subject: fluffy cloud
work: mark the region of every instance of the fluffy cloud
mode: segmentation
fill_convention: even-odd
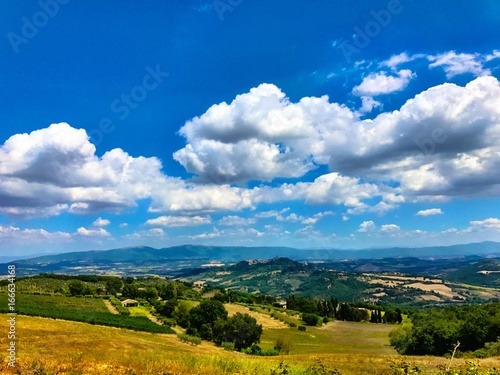
[[[189,121],[181,128],[180,134],[184,136],[188,143],[186,147],[174,153],[174,158],[178,161],[190,172],[199,175],[202,180],[219,183],[242,182],[252,180],[269,181],[277,177],[298,177],[315,168],[317,163],[327,163],[327,155],[323,155],[325,138],[343,137],[344,130],[352,123],[355,115],[346,107],[328,101],[326,96],[321,98],[307,97],[302,99],[297,103],[291,103],[280,89],[270,84],[262,84],[245,94],[239,95],[229,104],[224,102],[211,107],[204,114]]]
[[[59,241],[63,240],[66,241],[71,240],[71,235],[68,233],[59,231],[57,232],[49,232],[43,229],[21,229],[17,227],[11,226],[0,226],[0,240],[4,243],[13,241],[26,243],[41,242],[48,243],[46,242]]]
[[[383,61],[380,65],[382,67],[389,67],[391,70],[396,71],[399,66],[403,64],[411,62],[417,59],[425,57],[427,55],[421,54],[417,54],[409,55],[405,52],[395,55],[391,56],[388,60]]]
[[[360,96],[371,97],[384,94],[388,94],[403,90],[415,75],[411,70],[403,69],[398,72],[397,76],[389,75],[386,72],[372,73],[363,79],[362,83],[353,89],[353,94]]]
[[[140,240],[148,239],[153,238],[162,238],[166,236],[165,231],[161,228],[150,228],[152,229],[141,231],[137,231],[133,233],[125,235],[124,237],[125,239]]]
[[[324,212],[320,212],[313,215],[313,217],[306,218],[300,222],[303,224],[308,225],[312,225],[314,224],[321,219],[327,216],[335,215],[333,211],[326,211]]]
[[[184,236],[192,240],[204,240],[202,241],[217,239],[223,237],[226,239],[231,239],[237,243],[245,244],[246,243],[252,243],[256,239],[263,237],[264,233],[254,228],[248,228],[228,229],[220,230],[214,227],[212,231],[194,235]]]
[[[372,221],[364,221],[359,227],[357,231],[359,233],[361,233],[370,237],[381,238],[418,238],[424,234],[427,232],[420,230],[405,230],[401,229],[399,225],[393,224],[384,224],[379,227]]]
[[[103,219],[100,217],[94,221],[92,225],[92,226],[97,227],[101,227],[108,226],[110,223],[110,221],[106,219]]]
[[[275,210],[267,211],[263,211],[256,214],[255,215],[256,218],[268,218],[281,216],[283,214],[289,211],[291,209],[287,207],[288,208],[283,208],[283,209],[279,211]]]
[[[0,146],[0,213],[27,217],[56,215],[66,212],[81,214],[109,211],[114,212],[137,205],[137,200],[150,199],[149,211],[179,217],[203,217],[214,212],[233,212],[255,208],[260,204],[301,200],[308,204],[345,205],[347,216],[368,212],[386,212],[404,202],[423,201],[440,201],[457,197],[496,196],[500,195],[500,175],[490,171],[500,170],[500,87],[497,78],[485,76],[474,79],[464,87],[453,84],[445,84],[430,88],[407,101],[399,110],[383,113],[372,119],[362,120],[345,106],[329,102],[327,97],[307,97],[294,104],[276,86],[264,84],[234,99],[230,104],[222,103],[211,107],[206,113],[187,122],[180,131],[189,143],[173,155],[191,172],[196,173],[203,182],[214,180],[217,184],[206,184],[168,176],[163,173],[161,162],[156,158],[132,157],[119,148],[98,156],[85,131],[63,123],[26,134],[16,134]],[[228,182],[265,181],[280,177],[299,176],[319,165],[328,165],[331,171],[309,182],[286,183],[271,186],[261,185],[251,188],[231,186]],[[312,224],[311,218],[279,214],[287,220]],[[261,145],[272,153],[262,152]]]
[[[491,54],[486,55],[485,60],[488,62],[493,60],[496,59],[500,58],[500,50],[493,50]]]
[[[345,174],[361,176],[376,181],[390,180],[399,182],[402,193],[408,198],[413,196],[421,198],[488,195],[499,195],[500,176],[489,172],[500,168],[500,127],[498,123],[500,112],[500,88],[498,80],[493,77],[480,77],[463,87],[452,84],[445,84],[437,86],[423,92],[403,105],[400,110],[379,115],[373,120],[359,122],[349,138],[349,143],[332,150],[330,168]]]
[[[180,215],[187,215],[204,214],[225,211],[239,211],[245,208],[253,207],[255,194],[255,191],[247,189],[231,187],[228,185],[199,185],[178,180],[176,184],[166,183],[158,190],[152,191],[151,195],[153,199],[149,212],[171,212]]]
[[[407,101],[399,110],[383,113],[372,119],[360,120],[348,108],[329,102],[327,98],[304,98],[297,103],[290,103],[279,89],[272,85],[262,85],[246,94],[238,96],[230,105],[223,103],[212,107],[204,114],[186,123],[181,130],[189,144],[173,156],[190,171],[200,175],[202,179],[209,180],[214,176],[223,181],[269,180],[275,177],[290,177],[300,175],[315,165],[328,163],[332,173],[321,177],[310,186],[303,183],[286,184],[275,190],[231,190],[240,203],[239,208],[251,207],[253,202],[268,201],[270,194],[285,196],[286,191],[293,197],[305,196],[309,203],[317,202],[325,189],[339,189],[342,184],[349,184],[348,195],[370,197],[383,192],[385,180],[400,183],[400,193],[413,200],[475,195],[498,195],[499,176],[488,172],[499,168],[500,127],[497,120],[500,115],[500,86],[495,77],[479,77],[463,87],[452,84],[445,84],[430,88]],[[276,157],[268,157],[266,153],[260,153],[252,146],[263,143],[277,150]],[[348,204],[353,198],[337,199],[337,193],[330,199],[323,197],[323,201],[336,204],[342,200]],[[203,146],[206,142],[217,146],[209,153]],[[301,167],[290,168],[291,160]],[[271,164],[263,168],[263,159]]]
[[[363,113],[367,113],[371,112],[374,108],[381,107],[382,105],[383,104],[377,101],[372,97],[366,96],[361,96],[362,105],[359,109],[359,111]]]
[[[175,227],[180,227],[195,226],[207,224],[211,224],[211,218],[208,216],[163,216],[153,219],[147,220],[146,225],[152,226]]]
[[[442,210],[438,208],[432,208],[434,209],[430,209],[422,210],[418,211],[416,215],[421,216],[425,216],[438,215],[443,214]]]
[[[359,226],[358,231],[358,232],[362,233],[366,233],[373,232],[376,228],[376,226],[374,222],[372,221],[365,221]]]
[[[0,210],[11,215],[34,216],[56,215],[65,210],[75,213],[86,213],[104,210],[116,211],[126,207],[134,206],[136,199],[144,198],[149,195],[147,191],[154,179],[163,178],[160,171],[161,163],[155,158],[133,158],[121,149],[115,149],[107,152],[101,157],[95,156],[95,147],[90,143],[87,133],[82,129],[76,129],[65,123],[59,123],[28,134],[18,134],[11,137],[0,147]]]
[[[242,226],[251,225],[255,223],[257,219],[253,218],[245,218],[238,216],[230,215],[224,217],[218,221],[219,225],[228,226]]]
[[[228,186],[201,186],[189,183],[177,178],[166,176],[161,170],[161,162],[156,158],[132,157],[120,149],[114,149],[105,153],[102,157],[96,156],[94,147],[84,129],[76,129],[65,123],[60,123],[26,134],[18,134],[11,137],[0,147],[0,213],[15,216],[29,217],[58,215],[66,211],[75,214],[85,214],[106,211],[117,212],[125,208],[136,206],[139,199],[151,198],[150,211],[184,213],[213,212],[223,210],[238,210],[252,206],[251,192],[245,189],[232,188]]]
[[[396,207],[399,203],[404,202],[404,197],[400,196],[398,192],[399,188],[393,188],[388,186],[362,182],[359,178],[343,176],[337,173],[328,173],[317,178],[312,182],[300,182],[293,184],[284,184],[279,187],[269,187],[255,188],[253,191],[255,196],[254,200],[256,204],[261,203],[269,203],[292,200],[303,200],[305,203],[315,205],[342,205],[348,208],[347,213],[355,215],[365,212],[384,212]],[[284,221],[289,217],[289,221],[299,221],[306,218],[291,215],[286,216],[274,211],[258,214],[255,216],[264,215],[259,217],[275,217],[279,220]],[[379,202],[374,205],[371,205],[365,202],[374,198],[378,198]]]
[[[470,230],[487,230],[500,231],[500,219],[496,218],[490,218],[480,221],[471,221],[470,224]]]
[[[483,68],[483,62],[490,60],[496,55],[492,54],[485,57],[477,53],[473,54],[463,53],[458,54],[454,51],[448,51],[448,52],[436,55],[428,56],[428,60],[432,62],[429,66],[430,68],[439,67],[443,67],[447,77],[450,78],[460,74],[469,73],[473,74],[477,76],[489,75],[491,74],[490,70]]]
[[[84,227],[81,227],[77,229],[77,235],[82,237],[95,238],[99,238],[110,237],[111,235],[109,232],[102,228],[94,229],[88,229]]]

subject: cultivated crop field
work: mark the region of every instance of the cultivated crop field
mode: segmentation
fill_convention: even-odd
[[[145,316],[131,316],[112,314],[106,306],[103,299],[99,298],[82,298],[51,295],[41,295],[19,294],[16,303],[16,311],[20,314],[77,321],[108,326],[119,327],[149,332],[166,333],[174,333],[169,327],[159,325],[154,323]],[[2,301],[2,308],[1,312],[6,312],[7,303]],[[7,294],[1,294],[0,298],[6,298]]]

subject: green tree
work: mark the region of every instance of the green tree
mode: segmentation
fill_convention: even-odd
[[[256,319],[247,314],[236,313],[235,315],[227,319],[223,325],[223,330],[222,341],[227,342],[233,342],[236,350],[240,351],[241,349],[249,347],[253,344],[259,342],[263,330],[261,325],[257,324]]]
[[[176,285],[174,282],[170,282],[160,290],[160,297],[164,300],[166,300],[177,299],[178,295],[178,293]]]
[[[175,300],[171,300],[164,303],[165,304],[160,304],[156,307],[155,307],[158,313],[166,317],[170,318],[174,317],[175,308],[178,306],[178,302]]]
[[[69,290],[70,294],[74,296],[78,295],[82,295],[86,287],[86,285],[83,281],[79,280],[71,280],[68,285]]]
[[[306,325],[313,326],[321,325],[320,324],[321,318],[315,314],[305,313],[302,315],[302,319]]]
[[[156,301],[158,298],[158,292],[156,288],[154,287],[149,287],[145,289],[147,290],[139,291],[138,296],[147,300],[151,302]]]
[[[395,327],[389,334],[390,342],[400,354],[405,354],[409,345],[409,341],[411,338],[411,332],[412,326],[408,323]]]
[[[218,319],[227,320],[228,312],[220,301],[212,300],[207,300],[202,301],[199,305],[193,308],[189,311],[188,318],[188,324],[191,329],[194,329],[199,332],[203,324],[213,325]]]
[[[86,283],[82,292],[83,295],[95,295],[96,293],[96,289],[91,286],[87,284]]]
[[[119,292],[120,292],[123,286],[123,283],[121,279],[117,277],[110,277],[106,282],[106,286],[105,286],[107,294],[114,295]]]
[[[189,323],[189,311],[191,310],[191,306],[189,302],[185,301],[179,301],[178,305],[175,307],[173,316],[176,320],[177,324],[184,328],[187,328]]]
[[[123,288],[122,293],[124,297],[131,298],[133,299],[138,297],[139,292],[138,287],[134,284],[125,284]]]

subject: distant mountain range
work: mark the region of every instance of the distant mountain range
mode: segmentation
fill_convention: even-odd
[[[403,258],[409,258],[427,260],[421,267],[409,267],[417,272],[419,268],[426,269],[430,266],[429,261],[433,259],[457,259],[465,257],[476,257],[480,258],[500,256],[500,243],[492,242],[482,242],[470,244],[438,247],[410,248],[391,248],[356,250],[318,249],[299,249],[287,247],[245,247],[188,245],[157,249],[149,247],[133,247],[99,251],[87,251],[38,256],[29,259],[7,260],[18,266],[18,276],[31,275],[46,272],[51,273],[86,274],[142,275],[149,274],[176,276],[190,269],[211,267],[220,264],[230,264],[244,260],[255,259],[269,259],[275,257],[284,257],[299,261],[313,262],[318,261],[342,262],[349,260],[349,268],[355,265],[360,269],[371,269],[375,265],[359,260],[398,258],[397,262],[389,261],[388,264],[393,264],[401,263]],[[381,266],[381,270],[388,270],[392,267]],[[0,266],[6,268],[8,262],[3,259],[4,264]],[[341,265],[337,264],[337,269],[342,269]]]
[[[451,258],[472,255],[484,256],[489,255],[500,255],[500,243],[485,241],[486,242],[446,246],[415,248],[402,248],[398,247],[360,250],[316,249],[299,249],[287,247],[245,247],[186,245],[159,249],[144,246],[123,248],[108,250],[74,252],[41,256],[15,261],[21,265],[29,265],[65,262],[80,262],[84,261],[101,263],[102,262],[152,262],[178,260],[203,259],[217,261],[237,261],[249,259],[268,259],[274,257],[285,257],[296,260],[317,260],[362,259],[401,258],[411,257],[420,258]]]

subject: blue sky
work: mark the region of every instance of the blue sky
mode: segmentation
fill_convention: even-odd
[[[385,246],[422,246],[500,240],[500,47],[499,43],[500,3],[491,0],[472,4],[467,1],[315,1],[307,3],[292,0],[260,1],[236,0],[204,1],[98,1],[45,0],[28,2],[8,1],[0,3],[0,52],[2,119],[0,130],[0,252],[6,256],[144,245],[159,247],[190,243],[213,245],[282,245],[306,248],[361,248]]]

